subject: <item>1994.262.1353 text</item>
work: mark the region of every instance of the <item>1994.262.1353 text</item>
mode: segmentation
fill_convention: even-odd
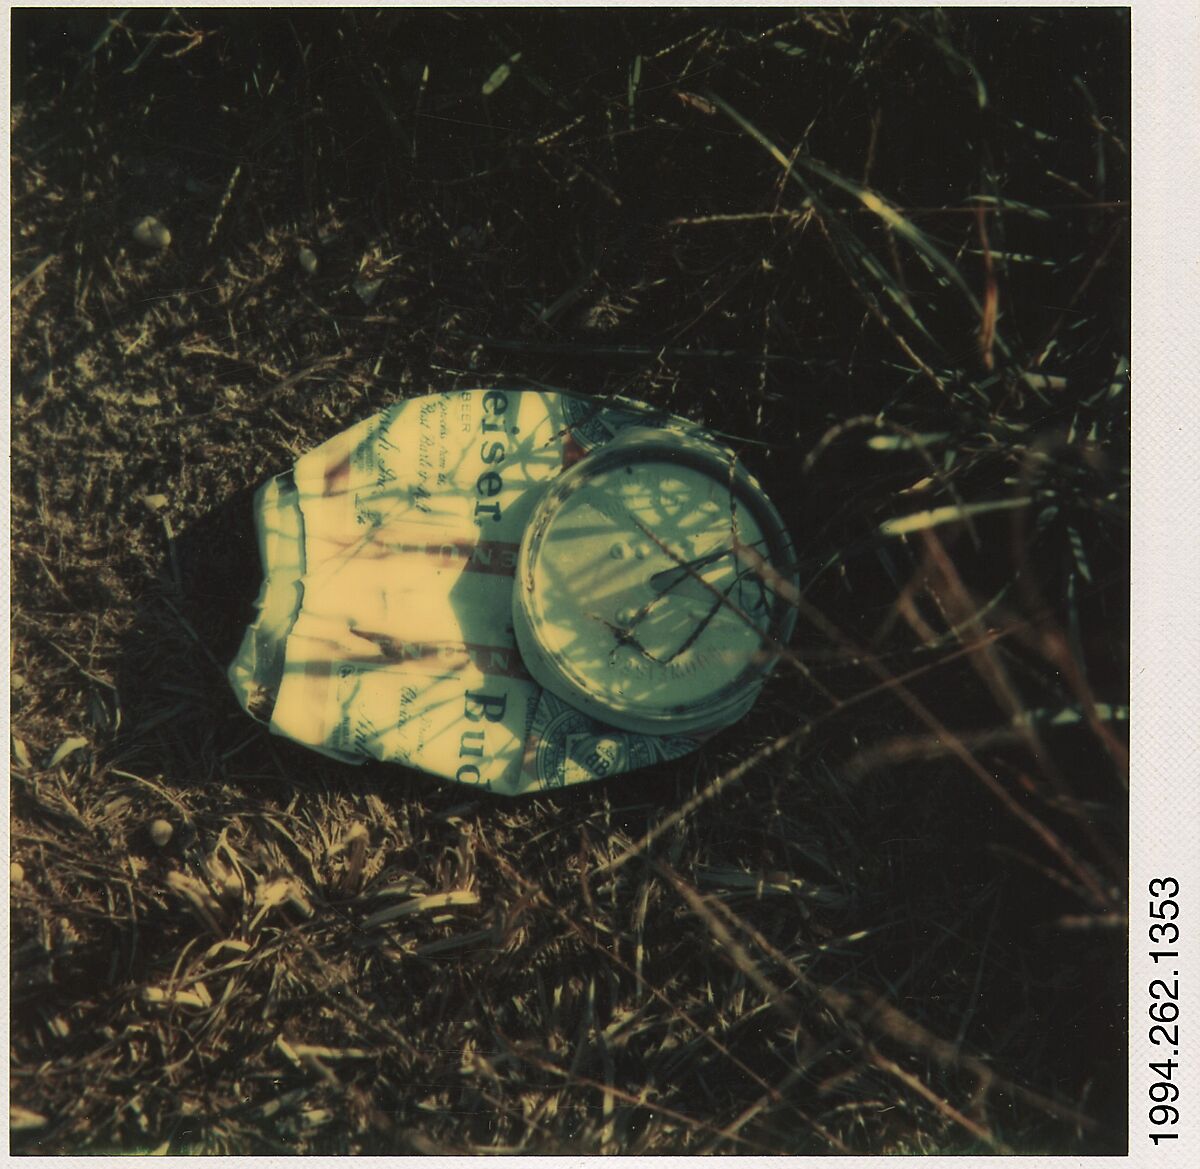
[[[1179,949],[1179,883],[1174,877],[1158,877],[1149,882],[1149,916],[1148,941],[1153,946],[1171,946],[1171,949],[1151,949],[1148,954],[1157,968],[1162,966],[1162,977],[1153,978],[1148,987],[1150,1028],[1147,1035],[1151,1044],[1164,1049],[1165,1060],[1147,1065],[1153,1077],[1148,1087],[1149,1101],[1148,1120],[1155,1130],[1147,1134],[1156,1147],[1163,1141],[1178,1139],[1179,1133],[1173,1130],[1180,1122],[1178,1071],[1179,1067]]]

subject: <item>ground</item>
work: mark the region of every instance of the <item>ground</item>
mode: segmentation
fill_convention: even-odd
[[[716,1153],[1121,1152],[1125,1147],[1128,561],[1129,25],[1125,10],[466,9],[369,11],[24,10],[12,19],[12,1106],[14,1151]],[[346,767],[267,734],[240,710],[224,677],[258,583],[249,495],[304,451],[403,396],[493,384],[540,385],[649,401],[719,429],[769,489],[801,553],[796,651],[748,717],[685,760],[572,791],[506,801],[391,766]]]

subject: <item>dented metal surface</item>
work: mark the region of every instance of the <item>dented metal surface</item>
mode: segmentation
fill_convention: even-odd
[[[629,402],[610,404],[553,392],[489,388],[405,400],[327,441],[260,489],[254,503],[264,575],[256,620],[247,630],[229,676],[243,706],[275,732],[348,762],[372,758],[411,766],[451,780],[512,795],[607,777],[687,753],[713,730],[745,714],[789,625],[774,596],[736,555],[720,555],[719,543],[730,540],[731,483],[735,483],[734,533],[748,547],[768,548],[779,564],[791,557],[786,533],[755,483],[694,426]],[[596,566],[632,534],[639,538],[640,571],[603,581]],[[609,654],[614,634],[602,625],[637,613],[642,595],[669,599],[651,604],[619,647],[643,646],[636,663]],[[593,540],[580,524],[588,499],[618,518]],[[537,604],[514,607],[514,580],[524,557]],[[770,597],[762,621],[746,615],[765,596]],[[735,603],[713,606],[712,596],[729,589]],[[705,621],[689,645],[685,624]],[[644,489],[652,482],[660,493],[652,506]],[[576,503],[562,512],[563,484]],[[576,561],[576,580],[560,580]],[[633,512],[613,512],[623,497]]]

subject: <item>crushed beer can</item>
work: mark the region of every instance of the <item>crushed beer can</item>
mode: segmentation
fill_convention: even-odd
[[[697,426],[628,400],[603,402],[548,390],[480,388],[404,400],[327,441],[261,487],[253,504],[264,577],[254,620],[228,673],[243,708],[275,732],[346,762],[381,759],[509,796],[592,781],[682,756],[747,712],[792,631],[796,560],[784,525],[763,491],[732,454]]]

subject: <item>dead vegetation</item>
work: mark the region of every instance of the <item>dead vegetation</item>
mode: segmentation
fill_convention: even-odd
[[[12,487],[12,1126],[14,1151],[263,1153],[1116,1152],[1124,1151],[1128,429],[1128,16],[1117,10],[611,10],[17,12],[14,16]],[[802,558],[795,655],[745,721],[679,763],[555,796],[496,802],[394,767],[347,768],[263,734],[235,705],[224,675],[256,587],[248,493],[303,451],[400,396],[503,381],[633,396],[707,422],[738,446],[784,512]]]

